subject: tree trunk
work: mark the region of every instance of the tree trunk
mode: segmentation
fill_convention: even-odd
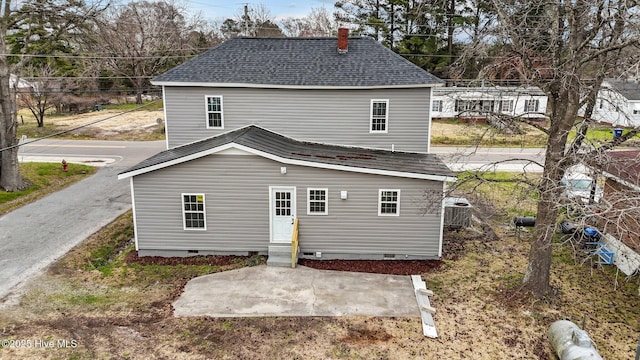
[[[0,55],[0,149],[4,149],[12,146],[18,144],[17,133],[17,120],[15,108],[15,95],[10,88],[10,77],[6,55]],[[19,172],[19,165],[17,156],[18,148],[1,151],[0,156],[0,188],[9,191],[15,191],[23,188],[25,184]],[[7,23],[10,11],[10,1],[6,1],[2,16],[0,18],[0,49],[5,49],[6,45]]]
[[[537,206],[537,216],[528,261],[528,266],[523,281],[524,287],[532,292],[536,297],[540,298],[550,294],[552,289],[550,285],[550,272],[552,256],[552,246],[559,209],[557,200],[563,191],[560,182],[567,167],[566,149],[568,134],[575,120],[574,114],[576,114],[579,106],[579,92],[575,91],[576,79],[565,79],[567,88],[560,93],[550,97],[549,104],[551,108],[551,124],[545,158],[545,165],[539,190],[539,198]]]
[[[0,55],[0,149],[4,149],[16,145],[18,141],[16,136],[17,126],[14,101],[9,86],[9,75],[7,67],[6,57]],[[0,153],[0,188],[9,191],[15,191],[24,187],[24,183],[19,171],[19,165],[17,156],[18,148],[5,150]]]

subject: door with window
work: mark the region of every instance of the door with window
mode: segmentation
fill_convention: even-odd
[[[293,229],[293,225],[296,214],[296,210],[295,187],[270,187],[270,215],[271,237],[271,242],[276,243],[291,243]]]

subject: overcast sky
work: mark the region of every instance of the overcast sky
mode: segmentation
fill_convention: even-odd
[[[216,20],[229,18],[233,18],[237,14],[241,13],[245,4],[249,4],[249,8],[262,4],[266,5],[270,10],[272,15],[277,19],[288,17],[301,17],[307,15],[312,8],[324,7],[332,12],[335,0],[272,0],[245,2],[230,0],[226,1],[216,0],[185,0],[188,7],[194,12],[201,11],[203,16],[211,20]]]

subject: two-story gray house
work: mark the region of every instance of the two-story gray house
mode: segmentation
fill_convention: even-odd
[[[348,37],[341,31],[340,42],[333,38],[238,38],[230,40],[153,79],[152,83],[163,88],[168,149],[119,174],[119,179],[130,179],[135,223],[135,242],[139,255],[180,256],[200,254],[268,254],[290,246],[294,219],[299,219],[300,257],[323,259],[436,259],[440,257],[442,244],[442,197],[446,181],[454,181],[454,175],[440,159],[429,153],[431,87],[440,85],[441,81],[369,38]]]

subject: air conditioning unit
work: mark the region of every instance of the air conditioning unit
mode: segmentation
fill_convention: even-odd
[[[462,229],[471,226],[472,207],[469,201],[465,198],[460,198],[448,197],[444,199],[444,227],[451,229]]]

